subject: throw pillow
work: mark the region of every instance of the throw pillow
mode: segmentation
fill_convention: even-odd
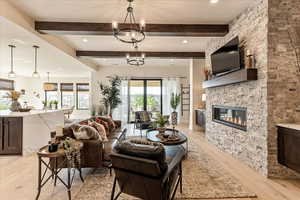
[[[102,124],[96,123],[98,122],[92,121],[94,122],[89,122],[89,126],[91,126],[95,128],[98,132],[103,142],[104,140],[105,142],[108,141],[105,128]]]
[[[114,122],[110,117],[106,117],[100,116],[102,117],[97,117],[100,119],[108,123],[110,132],[114,131],[116,127]]]
[[[107,122],[97,117],[96,119],[95,117],[95,122],[96,122],[103,125],[105,128],[107,136],[111,133],[110,132],[109,126]]]
[[[94,128],[90,126],[84,125],[85,126],[81,126],[78,130],[79,131],[74,131],[74,134],[77,140],[100,140],[101,142],[101,138],[97,130]]]

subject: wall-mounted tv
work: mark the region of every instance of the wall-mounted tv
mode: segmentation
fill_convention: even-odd
[[[240,38],[236,37],[235,38],[219,49],[212,54],[211,53],[212,73],[215,76],[220,76],[240,69],[241,67],[239,48],[239,39]]]

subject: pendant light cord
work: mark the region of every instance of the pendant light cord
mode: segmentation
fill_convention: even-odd
[[[10,50],[11,58],[11,72],[13,72],[13,67],[14,63],[13,58],[13,48],[15,48],[15,46],[13,45],[7,45],[10,47],[11,51]]]

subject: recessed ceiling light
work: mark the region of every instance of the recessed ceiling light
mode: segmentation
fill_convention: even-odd
[[[210,0],[211,5],[212,4],[215,4],[219,2],[219,0]]]
[[[82,42],[83,41],[84,42],[88,42],[88,39],[87,38],[83,38]]]
[[[183,40],[182,42],[183,44],[187,44],[188,42],[188,40]]]

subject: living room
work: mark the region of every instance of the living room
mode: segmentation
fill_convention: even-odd
[[[79,2],[70,1],[2,0],[0,4],[1,49],[0,78],[0,189],[1,199],[76,199],[80,200],[107,199],[246,199],[297,200],[300,195],[300,163],[298,154],[299,110],[298,86],[300,82],[299,57],[299,18],[300,2],[289,0],[225,0],[182,1],[158,0],[149,1],[139,0],[115,0],[109,1],[95,0]]]

